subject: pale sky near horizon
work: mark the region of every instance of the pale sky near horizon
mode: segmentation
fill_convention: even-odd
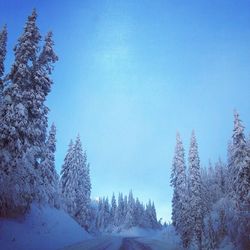
[[[13,60],[13,48],[23,29],[24,23],[35,6],[38,13],[38,25],[43,36],[49,29],[54,32],[55,48],[59,58],[53,73],[54,85],[48,99],[48,105],[50,109],[49,122],[54,121],[57,127],[57,139],[56,168],[60,171],[69,141],[80,133],[84,147],[87,151],[91,169],[92,197],[105,196],[120,192],[127,193],[132,189],[135,196],[144,201],[151,199],[155,201],[158,217],[170,222],[171,216],[171,202],[172,190],[169,184],[170,173],[175,143],[176,130],[179,131],[184,142],[187,158],[189,142],[192,129],[196,131],[202,165],[207,164],[208,160],[216,161],[219,156],[226,160],[227,143],[232,133],[233,121],[233,110],[237,109],[246,128],[246,134],[250,133],[250,1],[216,0],[197,1],[139,0],[89,0],[79,1],[0,0],[0,27],[6,23],[8,27],[9,37],[8,43],[7,72]]]

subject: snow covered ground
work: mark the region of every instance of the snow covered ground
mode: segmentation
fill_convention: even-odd
[[[17,219],[0,219],[0,249],[9,250],[95,250],[141,250],[175,250],[180,249],[180,242],[174,231],[172,226],[168,226],[161,230],[143,229],[138,227],[134,227],[127,230],[123,230],[118,233],[106,234],[100,235],[95,237],[91,236],[85,231],[68,215],[63,211],[48,207],[39,208],[38,206],[33,205],[29,214],[23,218]],[[219,249],[233,249],[226,241]]]
[[[110,250],[169,250],[180,249],[176,244],[172,245],[171,246],[167,240],[154,239],[145,237],[130,237],[108,236],[102,236],[104,237],[99,237],[91,240],[87,240],[80,243],[69,246],[70,247],[63,248],[63,250],[105,250],[103,249]]]
[[[85,231],[67,214],[63,211],[48,207],[39,208],[37,205],[33,205],[29,214],[27,214],[24,218],[16,219],[0,219],[0,249],[9,250],[45,250],[53,250],[61,248],[71,244],[93,238]]]
[[[119,233],[103,235],[93,239],[86,240],[80,243],[69,246],[62,250],[105,250],[103,249],[110,250],[142,250],[140,249],[147,250],[170,250],[179,249],[179,239],[174,235],[172,230],[150,230],[135,227],[128,230],[124,230]]]
[[[78,250],[86,250],[90,249],[97,250],[101,250],[106,249],[110,250],[127,249],[155,249],[159,250],[164,249],[176,249],[174,248],[169,248],[169,237],[165,233],[165,231],[146,229],[135,227],[128,230],[123,230],[118,233],[100,235],[96,237],[91,236],[85,231],[67,214],[64,211],[49,207],[40,207],[37,205],[32,205],[30,212],[24,217],[17,219],[0,219],[0,249],[9,250],[55,250],[59,249]]]

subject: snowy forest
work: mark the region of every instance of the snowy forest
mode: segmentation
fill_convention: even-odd
[[[188,153],[188,163],[186,163],[184,147],[180,135],[176,135],[176,144],[172,167],[172,171],[170,183],[173,189],[172,208],[172,223],[164,224],[158,219],[155,204],[151,199],[145,204],[135,197],[131,189],[128,194],[119,193],[116,197],[114,192],[109,200],[108,195],[94,200],[91,195],[91,166],[79,135],[75,139],[70,141],[68,147],[60,173],[57,173],[55,163],[56,141],[56,126],[53,122],[49,127],[48,120],[49,108],[46,103],[46,99],[51,91],[53,83],[51,75],[58,57],[54,50],[53,34],[49,31],[43,39],[37,25],[37,13],[35,9],[28,18],[22,34],[19,38],[14,49],[14,61],[8,73],[4,66],[7,50],[7,39],[8,35],[7,26],[4,26],[0,33],[0,218],[15,220],[29,214],[34,203],[41,207],[49,207],[66,213],[91,237],[95,238],[99,235],[116,233],[134,228],[140,228],[157,232],[161,235],[168,235],[165,247],[145,248],[144,243],[139,243],[133,248],[113,248],[119,249],[237,249],[242,250],[250,249],[250,138],[246,137],[243,124],[237,112],[234,113],[234,129],[227,148],[228,155],[227,162],[220,159],[214,163],[209,162],[208,166],[201,166],[197,140],[193,130]],[[171,238],[175,238],[175,247],[171,248],[166,245]],[[5,233],[0,227],[0,235]],[[166,189],[170,181],[166,180]],[[33,249],[26,246],[22,249]]]
[[[228,159],[225,163],[220,159],[213,165],[210,161],[207,167],[202,167],[200,163],[197,140],[194,131],[192,133],[188,155],[188,169],[186,169],[185,154],[183,144],[179,134],[176,137],[176,144],[171,179],[171,184],[174,190],[172,201],[172,223],[181,239],[183,248],[188,248],[192,245],[199,249],[220,249],[220,245],[231,241],[233,249],[249,249],[250,245],[250,141],[250,137],[246,140],[244,132],[244,128],[237,112],[235,110],[234,119],[234,128],[232,136],[228,144]]]

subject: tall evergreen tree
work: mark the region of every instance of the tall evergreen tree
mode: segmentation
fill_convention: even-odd
[[[83,151],[81,141],[78,135],[74,146],[70,143],[69,149],[67,154],[65,158],[64,164],[62,168],[60,185],[63,198],[64,208],[72,217],[76,219],[81,226],[88,230],[90,225],[90,197],[91,187],[89,173],[89,166],[87,163],[87,155]]]
[[[44,158],[41,164],[40,169],[42,178],[41,179],[42,183],[41,183],[45,188],[45,194],[41,195],[45,199],[41,200],[44,201],[54,207],[58,208],[59,206],[59,177],[56,171],[55,166],[55,162],[56,140],[56,128],[54,124],[52,124],[47,141],[46,140],[45,153]]]
[[[189,217],[188,194],[186,172],[185,160],[185,156],[183,144],[178,132],[176,136],[176,141],[175,154],[173,160],[171,178],[171,184],[174,190],[172,202],[172,218],[173,224],[177,232],[180,236],[184,247],[188,247],[190,243],[189,222],[190,218]]]
[[[5,25],[0,33],[0,105],[2,101],[3,87],[3,83],[4,67],[4,63],[6,55],[7,49],[6,51],[7,41],[7,26]]]
[[[202,186],[200,168],[200,162],[198,152],[198,146],[195,135],[194,130],[192,133],[189,152],[189,184],[190,206],[190,216],[192,219],[191,226],[193,239],[197,244],[198,248],[200,249],[202,248],[203,226],[203,217],[204,213],[203,209],[202,190]]]
[[[179,214],[181,209],[181,205],[180,194],[179,188],[182,188],[178,185],[184,185],[184,191],[185,189],[186,178],[185,175],[185,167],[184,150],[182,142],[179,133],[177,133],[176,138],[176,143],[175,152],[173,160],[171,176],[171,180],[170,181],[173,188],[172,209],[172,222],[178,233],[179,231],[180,226],[182,226],[180,222],[180,218]]]
[[[66,212],[67,211],[72,217],[74,212],[75,209],[74,204],[74,200],[76,196],[76,192],[75,188],[73,184],[75,183],[74,170],[72,167],[72,165],[74,154],[74,145],[72,139],[69,144],[67,153],[64,159],[64,161],[61,172],[60,183],[60,187],[62,199],[62,205]]]
[[[44,103],[47,93],[44,88],[40,88],[38,82],[41,83],[44,78],[48,79],[48,84],[53,83],[49,78],[49,74],[51,74],[53,61],[49,60],[50,54],[41,52],[39,56],[39,44],[41,37],[39,30],[36,24],[37,15],[35,9],[27,20],[23,33],[14,49],[15,55],[15,60],[10,73],[7,77],[8,81],[8,85],[4,89],[2,107],[0,115],[1,124],[0,129],[0,169],[4,172],[5,178],[5,190],[8,190],[8,197],[1,195],[1,203],[7,208],[9,214],[19,214],[25,212],[29,205],[36,197],[38,193],[44,193],[38,189],[43,188],[39,185],[41,177],[38,170],[43,157],[46,138],[47,118],[47,109]],[[44,58],[43,63],[39,59],[40,55]],[[38,77],[43,70],[43,77]],[[47,50],[46,42],[44,48]],[[1,186],[0,191],[2,192]]]
[[[103,199],[103,209],[104,223],[104,227],[107,228],[110,224],[110,206],[109,202],[108,197],[104,198]]]
[[[0,161],[1,168],[7,176],[5,178],[7,185],[10,189],[8,193],[12,195],[16,194],[20,198],[12,197],[8,197],[5,201],[9,211],[13,211],[13,213],[20,213],[26,210],[34,194],[35,188],[27,183],[34,183],[37,177],[32,166],[34,163],[34,157],[30,157],[27,163],[26,153],[31,147],[31,139],[28,132],[30,123],[27,100],[27,93],[31,85],[30,79],[31,69],[36,58],[36,53],[38,49],[38,44],[40,40],[40,35],[36,23],[37,16],[34,10],[32,14],[33,15],[29,16],[23,33],[14,49],[15,55],[15,61],[12,67],[11,73],[8,77],[10,81],[10,85],[5,89],[3,103],[1,112],[0,141],[0,146],[1,150]],[[11,185],[16,182],[19,187],[15,190],[11,190]],[[19,180],[24,180],[21,184]]]
[[[249,179],[250,173],[250,156],[248,153],[248,149],[244,133],[244,128],[239,118],[239,114],[235,111],[234,118],[234,128],[232,140],[232,160],[230,166],[229,164],[231,178],[232,182],[232,196],[237,203],[238,207],[244,206],[246,205],[250,205],[250,177]]]
[[[118,198],[118,203],[115,217],[115,221],[116,225],[120,225],[123,224],[124,219],[125,215],[125,209],[123,195],[122,193],[119,193]]]
[[[147,227],[154,229],[157,229],[159,226],[157,219],[155,207],[154,203],[150,202],[152,201],[150,199],[148,203],[146,206],[145,215],[147,223]]]
[[[75,175],[77,188],[76,191],[76,209],[75,216],[77,220],[84,228],[88,230],[90,223],[89,218],[90,220],[90,205],[91,201],[90,199],[91,187],[89,173],[89,166],[87,162],[87,157],[86,150],[83,154],[82,146],[79,134],[78,136],[74,147],[74,149],[73,166],[72,164],[73,169],[77,169]]]
[[[135,203],[134,215],[135,219],[135,225],[139,226],[140,227],[144,227],[145,225],[144,221],[145,217],[145,213],[144,208],[140,202],[138,198],[136,198]]]
[[[35,146],[38,147],[38,154],[42,155],[44,151],[43,150],[42,143],[45,142],[46,137],[46,133],[48,125],[48,120],[47,116],[49,111],[48,107],[45,104],[46,98],[50,91],[51,91],[51,87],[53,83],[52,79],[50,77],[53,69],[53,65],[58,59],[58,58],[53,49],[54,43],[52,39],[52,32],[48,32],[44,40],[44,45],[41,52],[36,61],[32,69],[32,73],[31,78],[33,84],[30,90],[30,94],[31,96],[28,101],[32,104],[32,119],[31,128],[34,132],[33,133],[36,139],[41,144],[35,143]]]
[[[113,192],[111,203],[110,215],[111,219],[111,223],[114,225],[116,225],[116,217],[117,205],[114,193]]]
[[[72,180],[70,180],[71,175],[72,176],[69,172],[71,171],[71,168],[70,168],[73,155],[73,146],[74,148],[73,140],[70,140],[70,141],[66,155],[64,159],[64,163],[63,163],[60,175],[61,176],[60,179],[59,185],[61,194],[63,198],[64,199],[66,200],[62,203],[65,203],[67,199],[68,200],[67,194],[69,194],[69,187]]]
[[[132,189],[129,193],[127,204],[127,208],[125,220],[125,225],[127,228],[131,228],[131,227],[135,226],[134,210],[135,208],[135,201],[133,196]]]
[[[4,71],[4,63],[6,55],[7,34],[7,29],[5,25],[3,29],[0,33],[0,117],[2,117],[1,113],[3,98],[3,93],[4,83],[3,79]],[[7,212],[8,208],[7,202],[6,185],[8,176],[4,170],[0,162],[0,195],[1,196],[0,201],[0,216],[4,216]],[[1,118],[0,121],[0,127],[4,126],[3,125]],[[2,157],[0,152],[0,161]],[[7,167],[4,168],[7,169]]]
[[[235,201],[237,214],[242,216],[238,216],[238,226],[237,245],[242,249],[247,249],[250,245],[249,233],[250,231],[250,224],[249,220],[245,214],[250,214],[250,157],[249,150],[245,138],[244,132],[244,128],[237,112],[235,110],[234,117],[234,127],[232,139],[232,143],[231,160],[229,163],[229,171],[231,184],[230,193],[233,200]]]

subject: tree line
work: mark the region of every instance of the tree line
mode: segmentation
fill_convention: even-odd
[[[128,196],[122,194],[124,193],[119,193],[117,202],[114,194],[112,195],[111,204],[107,197],[99,198],[97,205],[93,204],[94,207],[92,215],[94,219],[94,224],[91,226],[99,231],[107,231],[105,232],[119,231],[123,229],[128,229],[133,227],[137,227],[155,229],[161,229],[161,223],[157,219],[156,211],[154,203],[150,199],[146,205],[140,202],[138,198],[134,198],[132,191],[130,191]]]
[[[246,140],[244,132],[244,128],[237,112],[235,110],[234,119],[234,126],[233,133],[228,145],[228,158],[226,164],[220,159],[213,165],[210,161],[208,167],[201,167],[198,150],[198,146],[194,131],[192,134],[188,157],[188,170],[185,161],[185,154],[183,144],[179,134],[176,137],[176,144],[172,167],[171,184],[173,188],[172,209],[172,221],[176,231],[180,237],[183,248],[195,247],[199,249],[218,249],[223,242],[228,241],[232,243],[235,249],[250,249],[250,241],[249,237],[250,233],[250,138]]]

